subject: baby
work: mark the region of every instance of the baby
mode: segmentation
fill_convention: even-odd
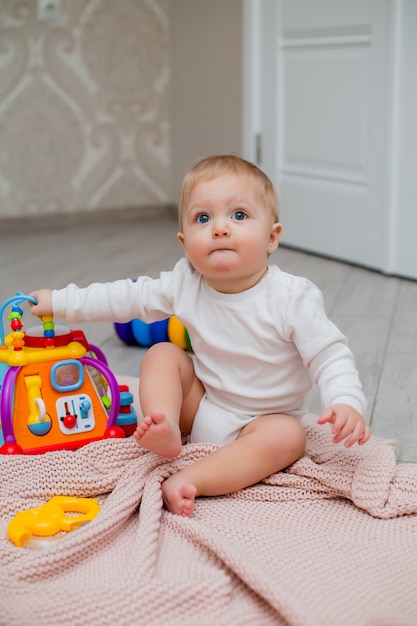
[[[168,511],[185,516],[192,516],[196,497],[224,495],[252,485],[294,463],[305,451],[305,432],[299,420],[305,410],[305,398],[313,380],[320,388],[323,410],[318,419],[319,424],[331,423],[334,444],[344,441],[346,447],[367,442],[371,433],[363,417],[366,403],[352,354],[343,335],[326,316],[320,291],[307,279],[288,274],[269,262],[269,255],[277,249],[282,228],[279,222],[277,195],[269,178],[255,165],[235,155],[220,155],[202,159],[185,175],[180,196],[178,238],[185,255],[171,271],[162,272],[158,280],[143,276],[134,281],[129,279],[104,284],[96,283],[82,289],[72,284],[61,290],[42,289],[31,293],[39,303],[32,306],[32,314],[39,316],[52,314],[72,322],[103,320],[123,322],[136,318],[151,322],[174,315],[186,326],[193,350],[191,355],[172,343],[157,343],[146,352],[141,365],[139,392],[143,418],[134,435],[140,447],[164,457],[176,457],[181,451],[183,433],[192,442],[208,442],[219,445],[215,450],[169,477],[162,484],[163,501]]]

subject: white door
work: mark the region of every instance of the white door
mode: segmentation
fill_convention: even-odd
[[[299,248],[387,271],[390,230],[390,167],[392,67],[392,0],[245,0],[245,63],[246,71],[244,151],[247,157],[258,162],[275,183],[281,200],[282,243]]]

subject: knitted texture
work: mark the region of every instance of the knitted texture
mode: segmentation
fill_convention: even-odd
[[[178,459],[168,460],[141,450],[133,439],[97,441],[76,451],[59,451],[42,455],[0,457],[0,626],[120,625],[175,626],[285,625],[290,626],[415,626],[417,622],[417,465],[396,463],[393,443],[373,438],[364,446],[348,449],[332,444],[328,427],[318,427],[314,416],[304,417],[308,443],[305,455],[287,470],[272,476],[262,483],[229,496],[197,499],[193,519],[176,516],[163,510],[160,483],[172,473],[209,453],[215,447],[203,443],[185,446]],[[17,512],[42,504],[54,495],[97,497],[102,510],[92,522],[68,534],[54,538],[32,540],[25,549],[14,546],[6,537],[7,525]]]

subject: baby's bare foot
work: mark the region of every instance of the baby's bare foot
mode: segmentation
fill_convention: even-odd
[[[180,429],[171,422],[164,413],[155,408],[149,415],[144,417],[142,421],[138,426],[134,434],[136,440],[140,446],[161,456],[171,458],[178,456],[182,447]]]
[[[165,480],[162,484],[163,501],[166,508],[172,513],[186,517],[191,517],[193,513],[194,504],[197,491],[196,487],[191,484],[183,483],[178,473]]]

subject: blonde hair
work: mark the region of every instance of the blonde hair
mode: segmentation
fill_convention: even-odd
[[[202,159],[195,164],[186,174],[183,181],[179,199],[178,215],[179,219],[179,228],[182,231],[184,217],[188,200],[191,193],[197,183],[210,181],[222,175],[226,174],[248,176],[255,180],[258,184],[266,208],[270,210],[273,218],[274,222],[279,222],[279,202],[277,194],[273,185],[268,176],[255,165],[244,159],[235,155],[214,155]]]

